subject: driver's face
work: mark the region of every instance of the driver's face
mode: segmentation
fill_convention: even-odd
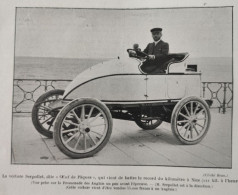
[[[155,41],[161,40],[160,39],[162,36],[162,32],[158,31],[154,32],[152,32],[152,36],[154,40]]]

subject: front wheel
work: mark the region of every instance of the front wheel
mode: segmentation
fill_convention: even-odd
[[[78,99],[71,102],[64,107],[57,116],[54,128],[54,136],[55,142],[59,149],[66,155],[72,158],[82,158],[89,157],[95,154],[101,150],[106,144],[109,140],[112,130],[112,119],[111,114],[108,108],[103,103],[98,100],[89,98],[81,98],[83,99]]]
[[[205,136],[207,134],[210,124],[211,119],[209,107],[205,101],[197,97],[188,97],[179,101],[174,108],[172,114],[171,121],[171,125],[172,131],[174,134],[178,139],[178,140],[184,144],[186,144],[190,145],[199,143]]]

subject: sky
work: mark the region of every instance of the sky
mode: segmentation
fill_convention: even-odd
[[[189,52],[192,57],[232,57],[232,7],[224,7],[222,8],[195,8],[163,9],[133,9],[129,10],[101,9],[65,9],[43,8],[17,8],[16,23],[15,56],[49,57],[74,58],[112,58],[127,55],[126,49],[131,48],[134,43],[138,43],[143,51],[147,44],[153,41],[151,36],[150,29],[155,27],[159,27],[163,28],[163,33],[162,40],[169,43],[170,53]]]

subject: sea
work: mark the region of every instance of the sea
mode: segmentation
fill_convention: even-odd
[[[86,69],[98,63],[111,60],[112,59],[87,59],[65,58],[39,57],[15,57],[14,79],[47,79],[72,80],[80,73]],[[202,58],[187,58],[187,64],[195,64],[198,66],[198,70],[202,72],[202,82],[232,82],[232,58],[226,57],[204,57]]]

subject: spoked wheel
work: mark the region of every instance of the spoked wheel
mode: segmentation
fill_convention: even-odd
[[[141,128],[145,130],[152,130],[158,127],[163,122],[159,117],[155,118],[149,117],[148,116],[143,114],[143,115],[140,116],[142,117],[138,117],[135,119],[135,123]]]
[[[43,135],[49,138],[53,138],[53,124],[57,113],[50,113],[49,110],[50,112],[49,104],[53,102],[58,99],[60,99],[64,92],[64,90],[55,89],[47,92],[40,96],[35,103],[32,110],[32,120],[33,124],[38,132]]]
[[[171,119],[171,123],[172,131],[174,134],[178,139],[180,141],[185,144],[194,144],[198,143],[204,138],[208,131],[210,124],[211,117],[209,108],[206,102],[203,100],[199,98],[195,97],[188,97],[181,100],[181,101],[177,103],[173,111]]]
[[[112,119],[111,114],[108,108],[101,102],[95,99],[88,98],[84,98],[73,101],[67,105],[61,110],[56,119],[54,130],[54,138],[56,144],[63,153],[72,158],[83,158],[91,156],[98,152],[105,146],[109,139],[112,131]]]

